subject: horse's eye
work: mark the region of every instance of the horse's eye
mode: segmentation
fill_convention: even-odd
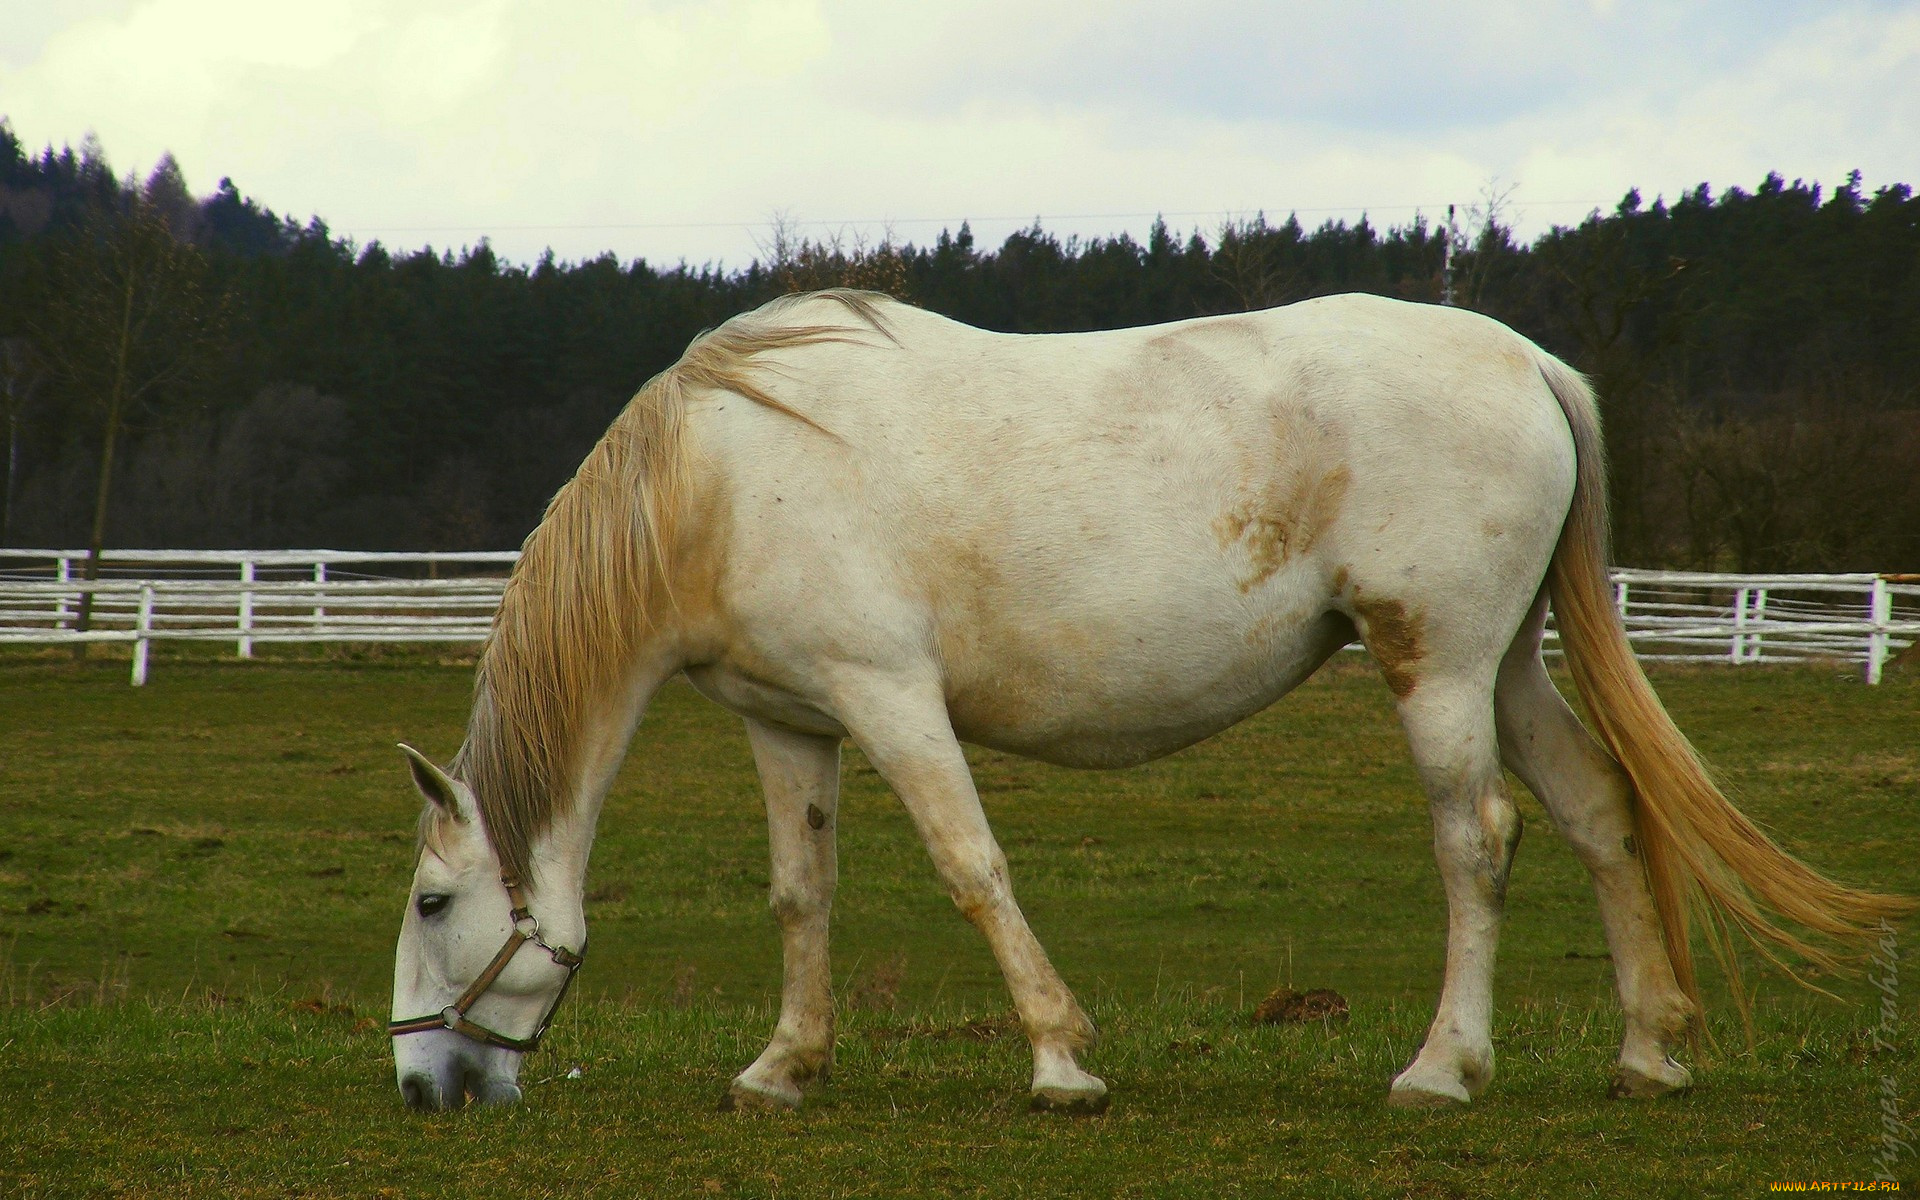
[[[417,910],[423,918],[432,917],[444,909],[451,900],[451,896],[444,894],[422,894],[417,900]]]

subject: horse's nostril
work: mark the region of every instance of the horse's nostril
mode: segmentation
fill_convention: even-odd
[[[419,1112],[435,1111],[440,1107],[438,1089],[431,1078],[422,1074],[409,1074],[402,1080],[400,1085],[404,1100],[409,1109]]]

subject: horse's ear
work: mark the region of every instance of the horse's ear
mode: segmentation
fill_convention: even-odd
[[[413,783],[422,796],[439,807],[456,820],[461,819],[456,789],[453,780],[421,752],[406,743],[399,743],[398,747],[406,757]]]

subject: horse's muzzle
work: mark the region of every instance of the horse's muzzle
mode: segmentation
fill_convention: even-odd
[[[408,1108],[417,1112],[454,1111],[473,1103],[481,1105],[512,1105],[523,1097],[516,1080],[520,1055],[475,1043],[449,1031],[406,1039],[404,1051],[396,1038],[397,1075],[401,1095]]]
[[[416,1072],[403,1077],[400,1082],[401,1094],[408,1108],[417,1112],[432,1112],[461,1109],[469,1100],[483,1106],[516,1104],[522,1097],[521,1090],[515,1081],[480,1076],[464,1071],[455,1086],[443,1088],[438,1080],[424,1073]]]

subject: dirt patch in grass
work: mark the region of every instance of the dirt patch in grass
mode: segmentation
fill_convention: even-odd
[[[1261,1000],[1252,1013],[1252,1019],[1255,1024],[1275,1025],[1300,1024],[1315,1022],[1346,1021],[1350,1016],[1350,1005],[1346,998],[1334,989],[1318,988],[1303,992],[1283,986],[1274,990]]]

